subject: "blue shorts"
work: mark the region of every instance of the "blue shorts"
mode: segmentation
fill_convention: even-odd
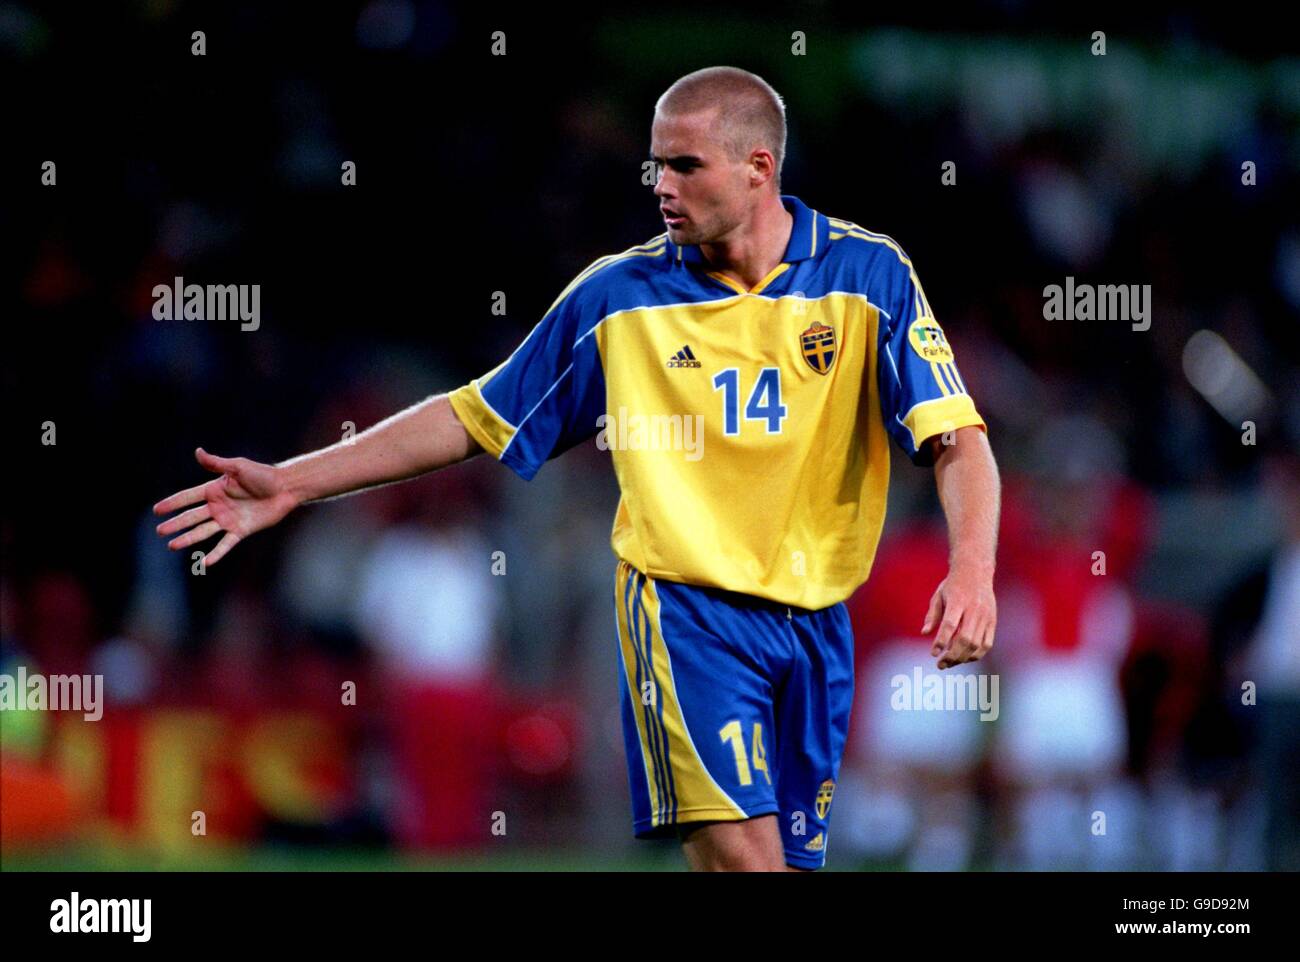
[[[848,611],[843,603],[813,612],[742,594],[649,578],[621,560],[617,567],[615,596],[620,664],[622,718],[633,810],[634,835],[639,838],[672,837],[684,823],[743,819],[776,813],[788,865],[816,869],[825,863],[830,810],[849,723],[853,689],[853,641]]]

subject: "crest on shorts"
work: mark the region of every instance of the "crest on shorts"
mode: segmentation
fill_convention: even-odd
[[[837,354],[834,328],[815,322],[800,335],[802,354],[805,360],[814,371],[820,374],[827,374],[833,365]]]
[[[819,819],[825,819],[831,805],[835,784],[833,780],[827,779],[819,787],[816,798],[816,811]]]

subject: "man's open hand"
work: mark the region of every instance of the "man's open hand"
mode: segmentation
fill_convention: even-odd
[[[167,543],[170,550],[180,550],[223,531],[224,536],[204,559],[205,567],[215,564],[239,542],[255,532],[276,524],[297,506],[297,499],[285,489],[281,468],[243,458],[222,458],[211,455],[199,447],[195,453],[196,461],[209,471],[220,473],[221,477],[176,493],[156,503],[152,509],[158,516],[191,505],[198,505],[158,525],[156,531],[163,536],[184,532]]]
[[[954,567],[933,594],[921,633],[927,636],[937,625],[938,629],[930,654],[938,658],[937,667],[942,670],[968,661],[978,661],[992,647],[996,625],[996,605],[991,576],[986,576],[971,568]]]

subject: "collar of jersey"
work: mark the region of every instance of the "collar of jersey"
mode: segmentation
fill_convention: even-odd
[[[791,263],[817,256],[825,250],[829,242],[829,223],[825,216],[808,207],[795,195],[781,195],[782,204],[794,217],[790,239],[782,263]],[[668,239],[668,247],[672,263],[708,264],[697,245],[677,245]]]

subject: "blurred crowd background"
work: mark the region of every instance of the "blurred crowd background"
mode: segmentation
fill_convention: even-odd
[[[1222,14],[1033,12],[1017,4],[973,4],[956,20],[925,13],[872,20],[854,4],[605,12],[587,19],[526,21],[434,2],[375,0],[301,9],[157,2],[98,8],[0,3],[5,99],[3,428],[8,451],[0,532],[0,671],[103,674],[104,719],[54,712],[0,712],[0,852],[11,865],[40,866],[74,851],[143,853],[144,862],[202,867],[213,849],[423,854],[527,867],[534,853],[571,853],[591,866],[677,864],[675,846],[633,841],[618,709],[610,530],[618,492],[607,455],[589,443],[552,462],[529,484],[484,457],[424,479],[306,508],[200,576],[154,532],[153,502],[205,479],[193,448],[275,462],[330,443],[498,364],[584,266],[663,231],[643,170],[654,100],[679,75],[728,63],[758,72],[785,97],[791,131],[782,187],[818,210],[893,236],[911,256],[988,428],[1004,479],[996,649],[975,669],[1000,676],[1000,713],[893,711],[891,678],[934,667],[918,631],[931,593],[946,573],[946,534],[932,476],[895,452],[888,522],[871,580],[850,601],[859,647],[853,728],[835,800],[829,863],[838,868],[1296,869],[1300,863],[1300,63],[1283,30]],[[186,283],[261,284],[262,325],[153,319],[153,286]],[[1151,285],[1150,330],[1121,321],[1044,320],[1045,286],[1089,283]],[[57,186],[39,183],[44,161],[57,162]],[[356,163],[356,186],[340,184],[343,162]]]

